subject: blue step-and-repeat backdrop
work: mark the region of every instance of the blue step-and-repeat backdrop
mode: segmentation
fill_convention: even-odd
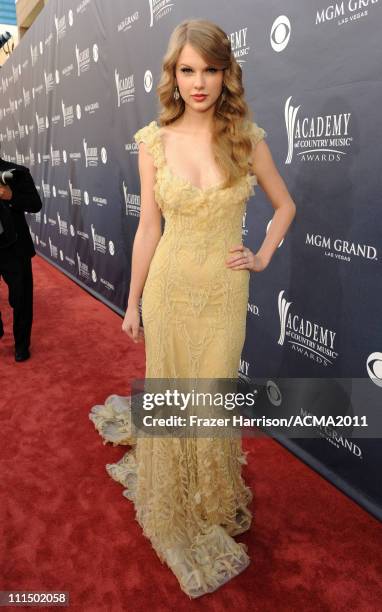
[[[317,396],[327,398],[326,408],[335,404],[340,415],[366,415],[369,425],[367,433],[340,435],[334,426],[321,428],[314,439],[279,438],[289,449],[377,517],[382,518],[381,466],[382,454],[378,425],[382,409],[382,283],[381,250],[382,138],[380,104],[382,97],[380,35],[382,24],[382,2],[377,0],[315,0],[286,3],[282,0],[240,0],[225,3],[201,0],[51,0],[1,70],[0,137],[3,158],[29,166],[44,203],[42,212],[28,217],[36,251],[120,314],[125,308],[129,284],[132,245],[140,214],[140,188],[134,132],[157,117],[158,107],[156,88],[170,32],[185,18],[205,18],[216,22],[226,31],[243,72],[246,97],[257,121],[268,133],[267,140],[276,163],[297,206],[297,216],[266,271],[251,278],[246,338],[239,370],[243,381],[268,376],[273,397],[286,398],[283,380],[301,379],[302,383],[293,397],[302,413],[309,414],[317,404]],[[243,218],[243,240],[254,252],[261,245],[274,211],[259,187]]]

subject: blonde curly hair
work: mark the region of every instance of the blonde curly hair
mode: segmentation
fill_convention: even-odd
[[[230,40],[222,29],[213,22],[202,19],[189,19],[182,22],[173,30],[162,63],[162,73],[156,90],[159,100],[158,125],[163,126],[171,124],[184,113],[185,103],[181,96],[176,101],[173,96],[176,83],[175,73],[176,63],[181,52],[186,43],[190,44],[206,61],[224,69],[223,88],[215,107],[212,140],[212,151],[216,162],[224,177],[223,187],[230,187],[241,177],[251,171],[250,157],[252,149],[252,143],[248,124],[253,121],[250,110],[244,98],[244,88],[242,82],[242,71],[232,52]]]

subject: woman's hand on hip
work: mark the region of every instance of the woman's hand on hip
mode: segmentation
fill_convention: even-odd
[[[255,254],[247,247],[242,244],[239,244],[229,249],[229,253],[233,253],[226,261],[226,267],[230,268],[233,270],[240,270],[247,269],[254,272],[261,272],[266,268],[269,262],[264,259],[261,255]]]

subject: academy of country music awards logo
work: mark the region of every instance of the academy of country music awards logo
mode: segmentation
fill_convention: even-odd
[[[60,214],[57,210],[57,218],[59,233],[61,235],[67,236],[68,234],[68,224],[66,220],[62,219]]]
[[[131,74],[126,77],[121,77],[117,69],[115,69],[115,82],[117,94],[117,106],[118,108],[123,104],[127,102],[134,101],[135,95],[134,74]]]
[[[324,366],[332,365],[338,356],[335,344],[336,332],[325,327],[316,322],[312,322],[295,312],[289,311],[293,301],[289,302],[284,298],[285,289],[279,292],[278,301],[278,307],[280,322],[280,335],[277,343],[282,346],[286,341],[290,345],[291,349],[308,359],[312,360]]]
[[[85,162],[86,168],[91,167],[97,167],[99,163],[99,156],[97,147],[88,147],[87,141],[83,137],[83,145],[85,158]],[[107,164],[107,151],[105,147],[101,147],[100,154],[101,160],[103,164]]]
[[[288,151],[285,163],[290,164],[295,153],[301,161],[308,162],[313,161],[340,162],[347,153],[346,149],[351,146],[353,138],[349,133],[351,112],[329,114],[324,116],[318,115],[307,116],[300,112],[301,105],[295,106],[291,103],[292,95],[286,100],[284,112],[288,144]]]
[[[234,56],[238,64],[242,67],[245,62],[247,61],[251,48],[248,43],[248,27],[244,27],[232,32],[228,35],[231,45],[231,49]]]
[[[77,64],[77,76],[80,77],[83,73],[88,71],[90,67],[91,59],[90,51],[90,47],[80,50],[76,43],[75,52]],[[99,58],[99,50],[97,44],[93,44],[92,51],[92,55],[94,63],[97,63]]]
[[[56,44],[65,37],[67,30],[67,20],[70,27],[72,27],[74,22],[74,16],[71,8],[68,13],[68,20],[66,19],[66,15],[58,16],[55,13],[54,18],[54,22],[56,33]]]
[[[129,193],[124,179],[122,184],[125,206],[125,210],[126,216],[131,216],[139,218],[140,214],[140,196],[137,194]]]
[[[93,250],[101,253],[102,254],[106,254],[107,250],[108,245],[109,254],[114,256],[115,250],[114,243],[110,240],[106,245],[106,237],[97,233],[94,225],[92,222],[91,226],[91,230],[93,243]]]
[[[150,12],[150,27],[153,27],[154,21],[157,22],[161,19],[169,14],[172,10],[175,4],[174,0],[148,0],[149,4]]]

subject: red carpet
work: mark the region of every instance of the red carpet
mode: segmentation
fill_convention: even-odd
[[[39,257],[33,259],[35,286],[35,310],[31,360],[21,363],[14,362],[10,309],[6,304],[6,290],[1,282],[1,302],[6,334],[0,342],[1,520],[1,590],[70,591],[70,609],[87,611],[154,610],[222,610],[227,607],[238,611],[378,611],[382,605],[382,552],[380,523],[274,441],[265,437],[245,441],[245,448],[251,450],[244,475],[255,494],[253,509],[256,513],[251,531],[237,539],[248,543],[252,562],[247,570],[216,592],[192,601],[179,588],[175,576],[159,560],[134,517],[132,503],[122,496],[123,487],[108,477],[104,466],[119,459],[127,448],[105,446],[88,417],[91,406],[102,402],[110,393],[129,394],[128,378],[144,376],[144,345],[132,343],[121,330],[121,318]]]

